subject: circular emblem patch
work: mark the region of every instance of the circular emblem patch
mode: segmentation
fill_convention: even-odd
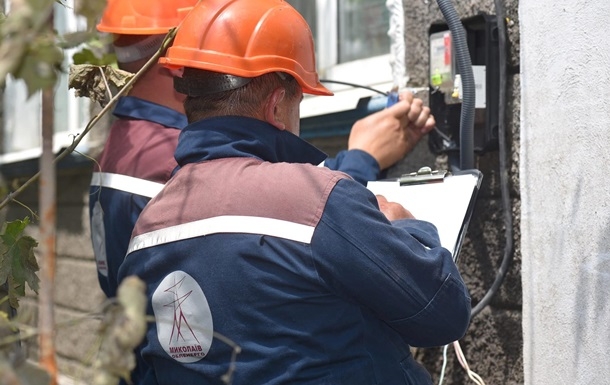
[[[156,323],[158,340],[168,355],[177,361],[184,363],[191,363],[200,360],[206,356],[210,349],[213,337],[213,325],[211,312],[206,298],[199,284],[188,273],[181,271],[176,271],[167,275],[159,285],[152,296],[152,304]]]

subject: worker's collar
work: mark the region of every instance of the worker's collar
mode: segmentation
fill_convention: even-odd
[[[130,96],[126,96],[119,99],[113,111],[114,115],[120,118],[129,119],[147,120],[170,128],[183,129],[187,124],[187,119],[185,115],[168,107],[164,106],[135,97]]]
[[[285,130],[280,130],[269,124],[260,120],[250,118],[230,116],[205,119],[188,125],[181,131],[175,157],[180,166],[190,163],[229,157],[255,157],[268,162],[309,163],[319,165],[328,156],[315,147],[293,134]]]

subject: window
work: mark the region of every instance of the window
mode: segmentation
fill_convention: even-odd
[[[389,12],[385,5],[385,1],[371,0],[339,0],[339,31],[338,62],[342,63],[373,56],[383,55],[389,51],[390,43],[389,37],[387,33],[389,28]]]
[[[28,98],[25,83],[21,80],[16,80],[8,76],[3,97],[3,118],[2,147],[0,153],[0,164],[10,163],[35,158],[41,155],[41,140],[42,100],[40,92],[35,94]],[[56,151],[71,144],[73,139],[73,135],[83,130],[89,120],[89,99],[75,97],[74,90],[68,90],[68,73],[70,61],[75,49],[65,50],[65,57],[63,71],[58,80],[55,91],[54,105],[54,146]],[[63,1],[64,5],[55,2],[54,17],[54,25],[59,34],[86,29],[85,19],[74,16],[73,10],[73,0]],[[6,9],[10,11],[10,4],[6,4]],[[85,139],[80,145],[84,147]]]
[[[389,12],[386,6],[386,0],[286,0],[303,15],[311,27],[316,48],[318,72],[322,79],[354,83],[388,92],[391,87],[392,77],[390,63],[390,39],[388,35],[390,21]],[[330,104],[328,97],[306,97],[301,106],[301,117],[315,116],[354,108],[360,98],[373,95],[372,91],[329,83],[324,84],[335,93]]]

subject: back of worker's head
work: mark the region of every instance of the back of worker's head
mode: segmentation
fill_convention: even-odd
[[[113,34],[113,44],[119,65],[128,67],[133,63],[150,58],[159,48],[169,30],[179,25],[198,0],[108,0],[98,27],[99,31]]]
[[[159,62],[169,68],[184,71],[181,77],[174,78],[176,91],[187,95],[185,109],[190,122],[206,116],[238,114],[256,106],[275,88],[283,86],[288,97],[302,93],[322,95],[333,95],[319,81],[315,63],[315,52],[311,30],[302,16],[284,0],[204,0],[197,4],[181,24],[172,46]]]

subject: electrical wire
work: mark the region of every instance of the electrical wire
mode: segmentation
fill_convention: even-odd
[[[439,379],[439,384],[437,385],[442,385],[444,379],[447,363],[447,352],[449,345],[445,345],[443,348],[443,362]]]
[[[455,8],[450,0],[437,0],[437,3],[451,33],[452,39],[452,52],[455,52],[456,63],[460,76],[462,88],[461,95],[460,134],[459,140],[460,144],[459,158],[460,158],[459,170],[465,170],[474,168],[474,127],[476,100],[476,87],[470,54],[467,40],[466,31]]]
[[[380,94],[386,96],[390,93],[389,92],[385,92],[366,86],[353,83],[346,82],[327,79],[320,79],[321,84],[322,83],[331,83],[345,85],[356,88],[360,88],[369,90]]]
[[[461,366],[465,369],[467,373],[469,378],[478,385],[485,385],[485,383],[481,377],[475,372],[471,370],[466,359],[459,343],[459,341],[454,341],[453,344],[458,360]]]
[[[505,126],[506,112],[506,97],[507,81],[506,68],[507,64],[506,21],[505,13],[502,0],[494,0],[498,25],[499,61],[499,101],[498,122],[499,150],[500,186],[504,216],[505,234],[506,239],[503,258],[493,283],[484,296],[471,311],[471,319],[481,312],[483,308],[487,306],[502,284],[511,264],[513,257],[513,224],[508,177],[507,162],[506,125]]]
[[[457,357],[460,364],[465,370],[469,378],[478,385],[485,385],[485,383],[481,377],[475,372],[471,370],[459,343],[459,341],[454,341],[453,346]],[[438,385],[442,385],[444,380],[447,363],[447,353],[449,345],[445,345],[443,348],[443,362],[439,379]]]

